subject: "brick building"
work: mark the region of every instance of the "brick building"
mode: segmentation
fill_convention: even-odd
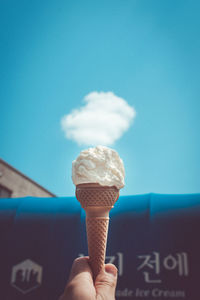
[[[0,198],[8,198],[23,197],[27,196],[44,197],[56,197],[56,195],[55,195],[34,181],[16,169],[0,158]]]

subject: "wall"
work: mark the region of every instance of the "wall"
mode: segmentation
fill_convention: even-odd
[[[54,197],[55,195],[48,191],[38,184],[8,164],[2,160],[0,158],[0,185],[1,185],[12,191],[11,198],[18,197],[31,196],[40,197]]]

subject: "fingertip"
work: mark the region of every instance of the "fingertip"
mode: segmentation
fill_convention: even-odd
[[[105,272],[112,275],[112,276],[116,277],[118,273],[118,270],[116,266],[112,264],[106,264],[105,267]]]
[[[85,257],[87,256],[83,257],[79,257],[74,260],[72,265],[69,281],[77,275],[81,273],[86,272],[90,273],[92,277],[92,273],[89,263],[89,257]]]
[[[75,258],[73,262],[73,265],[82,264],[86,263],[87,264],[89,260],[89,257],[87,256],[82,256]]]

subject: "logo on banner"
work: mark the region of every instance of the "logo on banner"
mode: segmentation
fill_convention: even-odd
[[[37,288],[41,285],[42,279],[42,267],[38,264],[29,259],[27,259],[16,265],[12,267],[11,281],[11,285],[19,291],[24,294],[31,292],[32,290]]]

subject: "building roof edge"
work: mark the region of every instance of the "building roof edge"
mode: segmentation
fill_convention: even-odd
[[[22,171],[17,170],[16,168],[12,166],[4,160],[1,157],[0,159],[0,163],[4,164],[5,165],[17,173],[21,176],[23,177],[32,183],[40,188],[44,191],[48,193],[53,197],[57,197],[57,196],[45,188],[29,177],[21,172]]]

